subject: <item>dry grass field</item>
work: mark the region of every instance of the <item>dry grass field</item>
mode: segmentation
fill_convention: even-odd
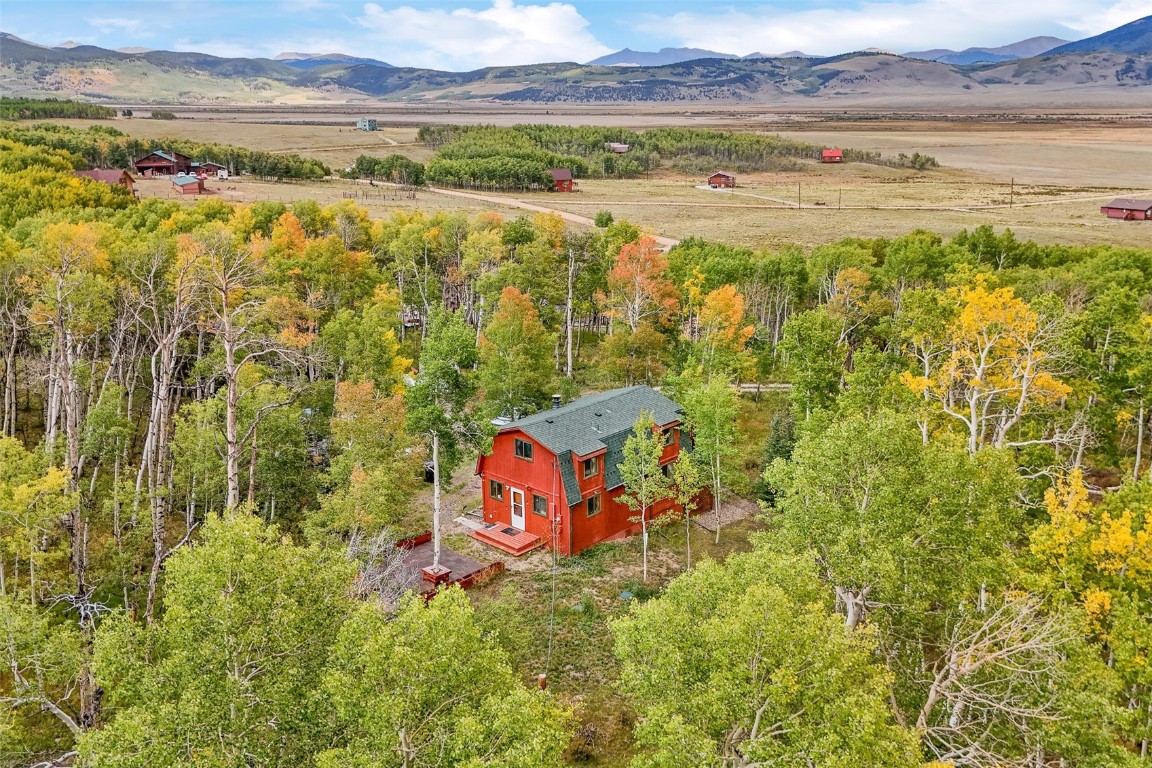
[[[937,157],[942,168],[925,172],[856,163],[833,165],[810,164],[802,172],[738,174],[739,188],[733,193],[699,188],[702,176],[665,171],[643,180],[581,180],[577,194],[495,194],[488,197],[517,200],[590,218],[602,209],[674,239],[695,236],[757,247],[796,243],[809,246],[849,237],[896,237],[919,227],[948,235],[983,224],[1011,228],[1021,237],[1044,243],[1107,243],[1139,247],[1152,244],[1152,225],[1105,220],[1097,209],[1112,196],[1152,193],[1152,122],[1143,114],[997,115],[940,116],[752,113],[729,108],[687,113],[667,109],[570,108],[533,113],[496,105],[458,110],[446,105],[416,109],[308,109],[288,112],[262,109],[188,110],[180,120],[117,119],[114,126],[133,135],[158,140],[166,136],[309,155],[340,169],[362,154],[383,155],[395,152],[426,162],[432,151],[415,143],[416,126],[422,122],[544,122],[618,124],[640,129],[657,125],[716,126],[766,131],[818,144],[878,151],[888,155],[919,152]],[[413,199],[394,190],[336,181],[313,184],[278,184],[236,179],[208,184],[223,199],[239,201],[313,199],[328,203],[352,196],[374,216],[412,207],[430,211],[492,208],[494,204],[420,190]],[[353,129],[357,114],[372,114],[382,119],[382,130],[370,134]],[[165,182],[151,181],[141,187],[144,195],[173,197]],[[506,216],[521,213],[513,206],[496,206]]]

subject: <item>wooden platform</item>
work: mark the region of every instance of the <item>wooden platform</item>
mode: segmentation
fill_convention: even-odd
[[[454,584],[466,589],[503,571],[504,567],[503,561],[486,564],[446,547],[441,546],[440,565],[451,571],[446,584]],[[411,570],[411,581],[413,590],[428,597],[436,592],[436,586],[423,579],[421,569],[431,565],[433,560],[433,546],[430,541],[425,541],[409,548],[405,563]]]
[[[519,556],[543,546],[544,542],[542,538],[530,533],[494,523],[488,523],[469,533],[473,538],[483,543],[494,547],[515,556]]]

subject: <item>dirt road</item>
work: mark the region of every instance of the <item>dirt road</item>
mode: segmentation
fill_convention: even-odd
[[[428,187],[426,191],[449,196],[458,197],[513,207],[540,213],[554,214],[566,221],[577,224],[588,226],[595,226],[593,219],[588,217],[538,205],[513,198],[494,195],[488,195],[441,188]],[[653,237],[662,248],[668,249],[678,244],[680,240],[657,235]]]

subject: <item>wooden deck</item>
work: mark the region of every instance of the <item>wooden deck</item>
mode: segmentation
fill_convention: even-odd
[[[457,585],[464,589],[488,579],[504,570],[504,563],[499,561],[487,564],[443,546],[441,546],[440,565],[449,570],[450,574],[446,583]],[[436,586],[422,579],[421,569],[432,564],[433,558],[433,546],[429,540],[407,548],[409,553],[405,560],[406,565],[411,569],[411,577],[414,591],[421,595],[430,596],[436,592]]]
[[[518,557],[544,545],[544,540],[539,536],[495,523],[489,523],[469,533],[473,538],[483,543],[501,550]]]

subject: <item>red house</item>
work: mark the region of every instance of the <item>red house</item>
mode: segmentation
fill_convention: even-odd
[[[192,162],[191,158],[176,152],[161,151],[157,150],[150,153],[133,164],[137,173],[145,176],[158,175],[174,175],[192,172]]]
[[[570,169],[563,168],[549,169],[553,182],[553,191],[562,192],[572,192],[574,187],[573,177]]]
[[[134,194],[134,178],[125,171],[116,169],[92,169],[94,170],[74,171],[73,174],[78,177],[83,177],[115,187],[122,187]]]
[[[821,161],[824,163],[839,163],[843,162],[843,151],[840,149],[824,149],[822,152]]]
[[[476,471],[482,480],[484,526],[471,534],[476,539],[517,555],[546,544],[564,555],[574,555],[594,545],[640,531],[640,523],[631,521],[635,514],[619,500],[624,489],[620,469],[624,444],[643,411],[650,413],[666,438],[661,464],[665,466],[675,461],[682,447],[691,451],[690,438],[680,430],[682,411],[676,403],[647,386],[634,386],[586,396],[570,403],[545,411],[508,423],[496,434],[490,454],[479,457]],[[683,508],[666,499],[649,512],[652,517]]]
[[[1129,221],[1138,220],[1152,220],[1152,200],[1119,198],[1112,201],[1099,210],[1109,218],[1120,219]]]
[[[734,174],[726,171],[717,171],[708,178],[708,183],[711,187],[718,188],[732,188],[736,187],[736,179]]]

